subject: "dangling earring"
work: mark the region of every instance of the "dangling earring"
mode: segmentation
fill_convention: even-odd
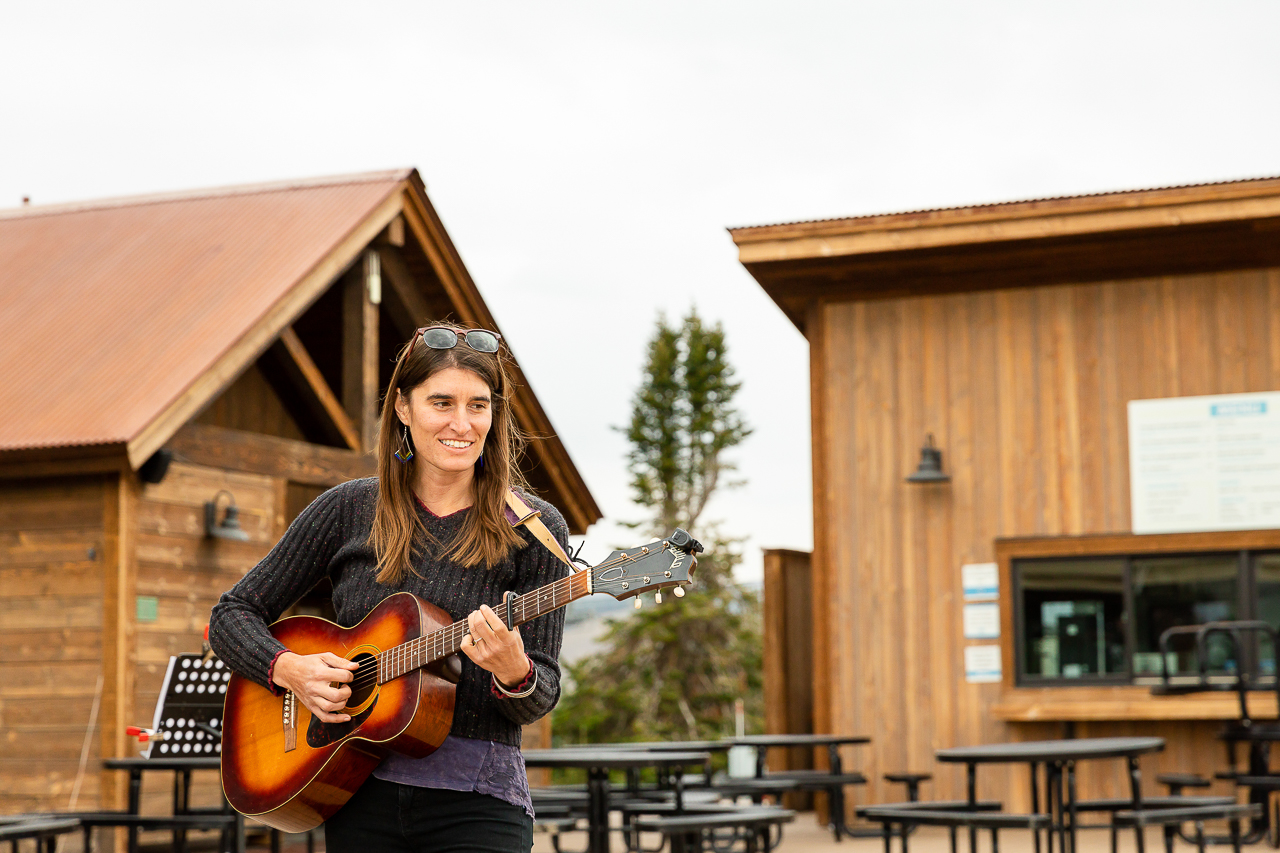
[[[415,454],[409,438],[407,425],[404,425],[399,448],[394,453],[395,458],[402,463],[407,463],[413,459]]]
[[[478,470],[483,471],[484,469],[484,454],[482,450],[477,460],[476,466]]]

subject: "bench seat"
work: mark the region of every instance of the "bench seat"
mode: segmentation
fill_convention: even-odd
[[[1132,827],[1139,830],[1148,826],[1163,826],[1166,851],[1172,853],[1174,840],[1181,824],[1191,822],[1195,827],[1195,842],[1199,853],[1205,853],[1205,836],[1202,823],[1207,820],[1228,820],[1230,832],[1229,838],[1235,853],[1240,853],[1241,845],[1240,820],[1261,817],[1262,807],[1258,803],[1242,804],[1234,803],[1227,805],[1206,805],[1176,808],[1128,810],[1116,812],[1114,820],[1117,827]]]
[[[781,825],[794,819],[795,811],[774,807],[753,806],[746,808],[733,808],[726,810],[701,810],[665,816],[637,817],[632,824],[632,829],[638,832],[661,833],[669,842],[672,853],[690,853],[704,849],[703,838],[719,830],[731,830],[741,837],[747,853],[765,853],[775,847],[781,838]]]
[[[1037,832],[1051,827],[1050,817],[1043,814],[1015,814],[970,808],[966,801],[963,808],[936,808],[947,803],[911,803],[894,806],[869,806],[860,811],[866,819],[881,824],[885,853],[890,853],[892,836],[900,838],[902,853],[907,853],[910,830],[919,825],[944,826],[950,830],[950,844],[952,853],[957,852],[957,829],[962,828],[973,830],[985,829],[990,831],[992,853],[999,853],[998,832],[1002,829],[1029,829]],[[896,824],[898,831],[893,831]]]

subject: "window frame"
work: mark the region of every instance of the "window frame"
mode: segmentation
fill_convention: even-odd
[[[1237,598],[1235,602],[1238,620],[1258,619],[1257,610],[1256,562],[1259,556],[1277,553],[1273,548],[1246,549],[1202,550],[1179,552],[1080,555],[1049,557],[1017,557],[1012,559],[1014,621],[1015,683],[1021,687],[1148,685],[1159,682],[1160,678],[1149,675],[1135,675],[1133,671],[1133,655],[1138,645],[1133,563],[1137,559],[1177,559],[1208,558],[1234,554]],[[1123,636],[1125,671],[1103,676],[1083,677],[1047,677],[1031,675],[1026,672],[1025,614],[1021,566],[1057,560],[1118,560],[1122,561],[1121,574],[1124,632]],[[1238,651],[1242,666],[1252,668],[1254,651],[1252,643]]]
[[[1132,673],[1132,656],[1135,645],[1134,604],[1132,582],[1132,562],[1134,558],[1237,554],[1237,606],[1240,619],[1253,618],[1256,603],[1250,591],[1256,589],[1256,562],[1260,552],[1280,551],[1280,529],[1270,530],[1167,534],[1110,534],[1062,537],[1028,537],[997,539],[994,544],[1002,583],[1002,654],[1007,664],[1001,680],[1007,690],[1102,689],[1121,687],[1145,687],[1159,679],[1148,676],[1135,677]],[[1015,564],[1021,560],[1054,559],[1120,558],[1124,560],[1123,572],[1126,674],[1122,677],[1068,678],[1027,678],[1024,673],[1025,666],[1023,592]]]

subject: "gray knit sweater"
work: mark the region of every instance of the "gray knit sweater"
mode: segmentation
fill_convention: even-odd
[[[522,595],[568,575],[568,568],[522,527],[517,529],[527,544],[493,568],[465,568],[442,556],[470,510],[440,518],[418,505],[419,516],[440,545],[427,548],[396,588],[377,583],[376,558],[368,543],[378,486],[374,478],[347,482],[322,494],[300,514],[269,554],[222,597],[211,613],[209,640],[215,652],[234,671],[278,693],[270,681],[271,666],[285,647],[270,635],[267,626],[326,575],[331,579],[338,624],[352,628],[391,592],[408,591],[443,609],[457,622],[484,603],[496,607],[507,589]],[[538,673],[535,692],[524,698],[498,697],[491,689],[490,674],[460,654],[463,674],[457,688],[451,735],[520,746],[520,727],[541,718],[555,706],[560,694],[559,654],[563,630],[563,608],[520,626],[525,649]],[[546,502],[525,495],[557,540],[567,545],[567,527],[560,513]]]

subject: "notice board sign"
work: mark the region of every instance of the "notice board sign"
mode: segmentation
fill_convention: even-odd
[[[1128,408],[1132,527],[1135,534],[1280,528],[1280,392],[1129,401]]]

